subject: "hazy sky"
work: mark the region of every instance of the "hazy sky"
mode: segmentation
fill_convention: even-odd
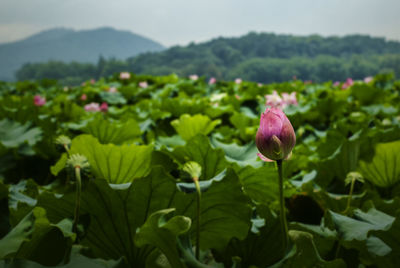
[[[111,26],[117,29],[128,30],[153,39],[167,46],[178,44],[185,45],[192,41],[198,42],[221,36],[239,36],[251,31],[264,32],[287,33],[303,35],[315,33],[322,35],[342,35],[356,33],[368,34],[395,40],[400,40],[400,0],[144,0],[140,1],[136,0],[0,0],[0,42],[7,42],[20,39],[45,29],[57,27],[66,27],[76,29],[87,29],[105,26]]]

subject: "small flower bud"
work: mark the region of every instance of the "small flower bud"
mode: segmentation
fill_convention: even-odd
[[[84,171],[87,171],[90,167],[90,165],[86,157],[82,155],[78,154],[72,154],[67,161],[67,167],[72,168],[72,169],[79,168]]]
[[[192,161],[188,161],[190,162],[186,162],[183,167],[183,171],[187,172],[193,179],[197,179],[201,176],[202,170],[201,166],[196,162]]]

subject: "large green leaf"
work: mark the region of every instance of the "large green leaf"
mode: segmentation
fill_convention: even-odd
[[[91,167],[91,170],[95,177],[99,179],[105,179],[111,183],[125,183],[130,182],[137,178],[145,176],[150,170],[152,147],[150,146],[128,145],[117,146],[112,144],[104,145],[100,144],[97,139],[89,135],[81,135],[73,139],[70,152],[72,154],[78,153],[87,157]]]
[[[228,163],[225,159],[225,155],[221,148],[213,149],[211,146],[208,138],[202,135],[198,135],[187,142],[186,146],[179,146],[175,148],[171,155],[172,157],[182,165],[188,161],[192,161],[196,162],[201,165],[202,169],[202,174],[200,178],[202,180],[206,180],[210,179],[218,174],[225,169]]]
[[[371,208],[368,212],[364,212],[358,209],[354,211],[354,218],[347,217],[330,211],[328,215],[329,215],[338,233],[340,242],[344,247],[356,249],[360,251],[360,259],[367,264],[374,263],[374,260],[383,257],[385,257],[393,250],[379,238],[373,235],[369,235],[369,231],[388,231],[393,224],[395,218],[373,208]]]
[[[43,208],[37,207],[22,219],[20,223],[13,228],[4,238],[0,240],[0,259],[19,258],[23,258],[33,260],[45,265],[56,265],[61,262],[69,251],[75,236],[70,230],[72,229],[72,223],[67,220],[63,220],[57,224],[51,224],[46,216],[46,212]]]
[[[253,201],[264,204],[278,200],[279,189],[278,184],[277,170],[273,166],[267,165],[257,169],[250,167],[242,168],[238,170],[238,175],[243,186],[244,190]]]
[[[395,184],[400,181],[400,141],[393,141],[395,142],[383,143],[377,144],[375,150],[375,154],[371,162],[360,161],[360,170],[366,179],[378,186],[383,187],[389,187]]]
[[[180,116],[180,118],[175,120],[170,123],[175,129],[180,136],[185,140],[189,140],[195,136],[199,134],[208,135],[217,125],[221,123],[221,120],[215,120],[211,121],[209,117],[204,115],[198,114],[192,116],[185,114]]]
[[[30,128],[31,123],[27,123],[23,125],[18,122],[13,121],[6,119],[0,120],[0,144],[6,147],[11,148],[16,148],[25,143],[29,144],[31,146],[36,144],[41,138],[42,133],[41,129],[36,127],[34,128]]]
[[[135,238],[135,242],[139,247],[148,244],[157,247],[165,254],[172,268],[185,267],[181,261],[177,247],[177,236],[178,236],[186,232],[190,229],[191,219],[183,216],[176,216],[168,220],[166,219],[167,215],[175,210],[174,208],[157,211],[151,214],[144,224],[137,231]]]
[[[100,116],[96,116],[94,120],[89,122],[83,130],[84,132],[92,135],[98,139],[100,143],[104,144],[111,143],[117,144],[121,144],[127,141],[130,141],[141,135],[141,131],[139,126],[135,120],[131,119],[126,121],[122,123],[116,122],[111,122],[103,118],[101,114]]]
[[[287,254],[283,260],[272,266],[269,267],[271,268],[286,267],[290,268],[301,267],[310,267],[343,268],[347,266],[342,259],[336,259],[332,261],[327,261],[323,260],[320,256],[313,240],[313,236],[309,233],[295,230],[289,230],[289,236],[292,241],[294,245],[291,251]]]
[[[258,150],[254,142],[241,146],[234,143],[228,144],[220,142],[215,138],[211,138],[211,143],[215,148],[219,148],[223,149],[226,155],[226,159],[231,162],[234,162],[243,167],[248,165],[252,166],[256,168],[262,166],[263,162],[259,160],[259,157],[257,156]]]
[[[135,245],[134,240],[137,228],[141,227],[152,213],[167,208],[176,208],[176,214],[191,218],[193,223],[190,233],[194,237],[196,222],[196,194],[186,194],[178,190],[173,178],[160,168],[154,168],[147,177],[136,179],[131,184],[113,185],[113,189],[103,180],[90,180],[84,188],[82,195],[81,214],[90,214],[90,224],[82,243],[90,247],[96,257],[108,259],[118,259],[124,255],[130,265],[138,265],[143,268],[147,258],[153,251],[154,247],[146,246],[139,248]],[[232,170],[228,170],[225,177],[219,181],[215,181],[202,196],[201,209],[201,249],[213,248],[220,249],[224,247],[233,236],[244,240],[250,226],[251,210],[248,199],[242,192],[238,178]],[[73,218],[75,199],[74,193],[67,194],[60,198],[51,193],[43,192],[38,201],[38,206],[44,206],[48,212],[49,218],[53,223],[67,217]]]

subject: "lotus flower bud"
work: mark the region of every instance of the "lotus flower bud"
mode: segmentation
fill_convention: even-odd
[[[291,152],[296,142],[296,138],[294,130],[289,120],[284,113],[280,109],[276,108],[267,108],[265,112],[261,116],[260,122],[260,126],[257,132],[256,137],[256,145],[260,153],[266,158],[272,160],[280,160],[287,159]]]

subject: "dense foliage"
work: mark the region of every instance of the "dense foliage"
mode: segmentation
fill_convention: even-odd
[[[157,75],[167,75],[173,73],[183,76],[197,74],[208,78],[213,77],[232,80],[238,77],[246,80],[266,83],[283,82],[291,79],[295,76],[300,79],[321,82],[332,80],[344,80],[348,77],[359,79],[381,72],[394,72],[400,76],[400,43],[393,41],[385,41],[385,39],[359,35],[340,37],[321,37],[316,35],[304,37],[285,35],[251,33],[239,38],[220,38],[200,44],[193,44],[183,47],[177,46],[158,53],[146,53],[129,59],[125,61],[112,59],[108,60],[101,58],[96,65],[55,62],[32,64],[25,65],[18,71],[16,76],[20,80],[51,78],[63,80],[65,84],[73,82],[78,83],[88,79],[109,76],[116,72],[131,71],[137,73]]]
[[[1,83],[0,114],[0,262],[8,267],[37,267],[58,265],[65,267],[383,267],[396,267],[400,261],[400,156],[400,82],[387,75],[376,76],[372,81],[356,81],[352,84],[343,85],[304,83],[298,80],[277,84],[261,85],[251,82],[218,82],[210,84],[201,79],[181,79],[174,75],[161,77],[121,75],[76,87],[60,87],[56,85],[27,82]],[[282,248],[281,231],[278,219],[278,182],[275,164],[259,160],[254,141],[260,114],[265,108],[266,101],[274,101],[285,93],[298,98],[283,108],[296,131],[297,141],[291,158],[283,163],[290,243],[286,253]],[[75,221],[76,187],[81,178],[82,185],[79,219]],[[194,247],[199,240],[201,251],[197,260]],[[195,179],[199,178],[200,200],[196,194]]]

